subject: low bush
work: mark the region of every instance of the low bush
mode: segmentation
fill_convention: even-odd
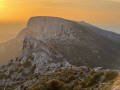
[[[106,74],[105,74],[103,79],[102,82],[107,82],[114,79],[118,76],[118,73],[114,71],[108,71],[110,72],[106,72]]]
[[[98,83],[100,76],[104,73],[98,72],[100,73],[90,73],[92,74],[87,77],[86,78],[84,81],[85,85],[83,86],[87,87],[90,87],[96,84],[97,84],[97,81]]]
[[[73,75],[71,75],[67,78],[66,83],[68,83],[75,79],[75,76]]]
[[[83,90],[82,85],[78,85],[74,87],[73,90]]]
[[[39,85],[34,88],[30,90],[47,90],[45,86],[43,85]],[[29,90],[28,88],[27,90]]]
[[[23,71],[23,69],[21,68],[18,73],[22,73]]]
[[[29,68],[31,66],[31,62],[30,61],[26,61],[23,65],[24,68]]]
[[[50,80],[46,83],[47,89],[48,90],[66,90],[66,88],[65,83],[56,79],[52,79]]]
[[[47,80],[45,79],[44,79],[40,80],[41,81],[34,83],[31,87],[30,85],[27,89],[26,87],[26,90],[48,90],[46,88],[46,84]]]
[[[10,70],[9,73],[11,76],[14,72],[14,70]]]
[[[0,79],[2,79],[6,76],[5,75],[4,73],[0,73]]]
[[[5,79],[7,79],[11,77],[11,75],[9,74],[5,76]]]

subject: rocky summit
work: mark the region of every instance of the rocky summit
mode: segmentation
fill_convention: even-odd
[[[12,40],[8,42],[4,43],[0,45],[0,56],[1,60],[7,60],[12,59],[20,55],[21,51],[22,51],[23,43],[24,40],[26,35],[29,35],[38,40],[42,39],[44,41],[49,45],[50,45],[57,51],[66,59],[72,64],[78,66],[82,65],[86,65],[92,67],[96,67],[100,66],[101,67],[119,69],[119,65],[120,61],[119,62],[120,55],[119,57],[120,51],[120,35],[107,31],[100,29],[84,22],[78,22],[67,20],[61,18],[53,17],[41,17],[37,16],[39,17],[31,17],[27,24],[27,27],[20,32],[15,39]]]
[[[33,17],[27,22],[27,27],[20,32],[16,38],[10,41],[0,45],[0,56],[1,60],[6,58],[12,58],[12,60],[10,60],[6,63],[0,66],[0,88],[4,90],[13,89],[20,90],[24,87],[28,87],[37,81],[41,81],[41,77],[36,78],[32,78],[33,76],[37,74],[39,76],[43,75],[43,76],[45,80],[45,76],[52,73],[53,75],[57,73],[54,72],[64,73],[63,71],[67,69],[72,69],[77,71],[75,75],[76,79],[73,79],[66,83],[66,81],[62,80],[65,84],[70,84],[74,81],[73,80],[83,80],[88,83],[89,82],[85,80],[89,76],[89,77],[91,81],[91,76],[88,75],[94,75],[95,74],[94,78],[98,77],[100,78],[97,83],[99,87],[100,88],[101,88],[99,83],[104,83],[102,82],[107,81],[105,77],[112,71],[113,76],[117,76],[117,75],[119,71],[115,70],[120,68],[119,63],[120,65],[120,39],[120,35],[118,34],[100,29],[84,22],[79,22],[67,20],[61,18],[53,17]],[[86,85],[81,87],[86,88],[84,87],[89,88],[91,85],[84,84]],[[80,79],[79,76],[81,70],[83,70],[82,74]],[[52,78],[48,76],[48,82]],[[27,84],[25,80],[26,80],[29,79],[29,81]],[[68,89],[72,88],[74,87],[67,87]],[[51,89],[43,89],[46,90],[53,90]],[[4,56],[5,52],[7,57]],[[92,84],[92,86],[96,85],[97,84]],[[115,77],[112,77],[111,80]],[[1,50],[3,50],[3,54],[2,52]],[[85,69],[85,73],[83,69]],[[88,74],[87,72],[88,69]],[[29,89],[32,90],[34,89]]]

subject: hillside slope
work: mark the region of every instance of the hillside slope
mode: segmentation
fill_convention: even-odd
[[[6,43],[1,46],[2,47],[0,51],[0,58],[2,61],[10,58],[14,58],[18,56],[22,50],[23,41],[25,36],[27,35],[31,35],[33,37],[38,40],[43,39],[41,40],[46,41],[46,43],[50,45],[57,51],[67,60],[72,64],[76,66],[84,65],[92,67],[96,67],[100,66],[108,68],[113,68],[118,69],[119,67],[120,59],[119,61],[120,55],[120,47],[119,42],[117,42],[119,39],[118,37],[116,42],[116,39],[115,35],[119,36],[116,34],[109,34],[109,36],[102,35],[101,33],[97,32],[95,28],[94,27],[92,28],[85,26],[76,22],[59,18],[53,17],[32,17],[28,22],[27,27],[20,32],[16,38],[11,41]],[[111,38],[113,39],[109,38],[110,37],[113,37]],[[106,33],[107,33],[107,31],[105,31]],[[108,32],[108,33],[112,33],[110,32]],[[4,50],[2,49],[3,47],[4,49]]]
[[[41,74],[46,75],[43,77],[44,79],[47,74],[53,73],[60,69],[62,70],[66,70],[68,68],[72,68],[77,69],[81,71],[82,68],[85,68],[86,71],[87,69],[89,73],[83,72],[84,73],[83,76],[87,74],[89,75],[90,73],[95,72],[97,73],[98,72],[106,73],[107,71],[111,71],[110,69],[98,68],[89,68],[88,70],[87,65],[88,67],[90,63],[85,60],[83,61],[80,59],[75,60],[73,57],[73,56],[77,58],[77,57],[76,53],[72,52],[70,52],[74,54],[67,54],[70,55],[68,58],[65,52],[70,53],[68,50],[69,50],[76,46],[76,44],[74,47],[74,44],[76,41],[73,43],[72,44],[71,39],[67,38],[65,40],[67,40],[67,42],[64,42],[63,43],[64,39],[60,38],[56,37],[49,39],[51,38],[37,40],[32,37],[28,35],[29,36],[26,36],[24,41],[23,42],[23,48],[22,52],[19,57],[18,57],[15,59],[9,61],[5,64],[1,66],[0,67],[0,89],[4,89],[7,90],[12,87],[18,85],[18,87],[19,88],[15,90],[22,90],[20,88],[25,84],[26,86],[26,83],[23,83],[23,81],[28,79],[29,78],[30,78],[36,74]],[[37,81],[38,79],[36,78],[29,82],[28,82],[27,86],[28,86]],[[58,46],[61,45],[66,45],[66,43],[67,43],[67,49],[66,51],[66,46]],[[90,67],[93,67],[98,64],[96,63],[93,64],[92,63],[90,64],[95,65]],[[77,52],[77,48],[80,49],[78,48],[80,47],[75,47]],[[65,50],[64,52],[62,52],[63,48]],[[87,76],[85,77],[83,77],[83,79],[87,78]],[[81,67],[84,65],[86,65],[85,67]],[[100,79],[101,82],[104,79]],[[113,71],[118,72],[118,71],[113,70]],[[108,67],[107,65],[106,63],[106,67]],[[60,42],[57,44],[55,43]],[[111,65],[110,62],[109,65]],[[80,76],[76,77],[79,78],[79,77]],[[113,68],[112,65],[111,67]],[[102,64],[101,65],[102,67]]]

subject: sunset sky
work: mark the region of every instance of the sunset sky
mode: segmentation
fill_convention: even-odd
[[[31,16],[54,16],[61,17],[74,20],[84,20],[90,22],[103,22],[116,23],[120,22],[120,0],[0,0],[0,21],[24,21],[28,20]]]
[[[99,23],[120,24],[120,0],[0,0],[0,25],[2,28],[0,27],[0,33],[9,33],[12,31],[9,29],[4,29],[9,26],[12,27],[12,26],[9,25],[7,26],[7,24],[13,23],[24,23],[24,25],[16,26],[21,28],[18,29],[24,28],[21,26],[25,26],[25,24],[30,17],[35,16],[54,16],[68,19],[73,20],[82,21],[80,20],[85,21],[91,23]],[[4,28],[3,24],[6,24],[6,25]],[[18,33],[18,31],[16,32],[15,30],[15,33]],[[14,25],[13,27],[16,28]],[[12,32],[14,32],[13,30]]]

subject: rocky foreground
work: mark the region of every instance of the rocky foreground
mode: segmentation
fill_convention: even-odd
[[[33,73],[33,75],[31,75],[32,73],[32,71],[28,73],[25,73],[24,70],[20,72],[19,70],[15,71],[14,71],[8,75],[1,76],[0,81],[0,82],[2,81],[0,88],[0,90],[65,90],[84,90],[82,89],[89,90],[116,90],[115,88],[119,89],[119,85],[117,86],[114,85],[115,81],[114,80],[119,74],[119,72],[115,70],[105,69],[101,67],[95,68],[89,68],[85,66],[78,67],[72,66],[68,66],[64,67],[62,64],[53,72],[51,72],[51,68],[48,68],[45,73]],[[21,74],[21,78],[16,78],[17,76],[13,78],[13,76],[15,73],[19,73],[19,77]],[[0,75],[4,74],[2,73],[2,71]],[[11,74],[14,73],[13,75]]]
[[[50,44],[46,43],[46,41],[38,40],[35,39],[30,36],[27,36],[24,41],[23,48],[23,50],[20,56],[12,60],[1,66],[0,67],[0,90],[45,90],[63,90],[63,88],[67,90],[80,90],[84,88],[88,89],[88,90],[92,89],[96,89],[100,90],[104,88],[106,88],[112,85],[114,79],[118,76],[119,72],[118,70],[106,69],[101,67],[91,68],[90,68],[86,66],[80,66],[78,67],[72,64],[66,59],[65,59],[63,55],[62,55],[51,46]],[[56,89],[51,89],[54,88],[54,82],[55,84],[55,88],[58,88]],[[53,87],[52,85],[53,83]],[[59,85],[60,83],[60,87]]]

